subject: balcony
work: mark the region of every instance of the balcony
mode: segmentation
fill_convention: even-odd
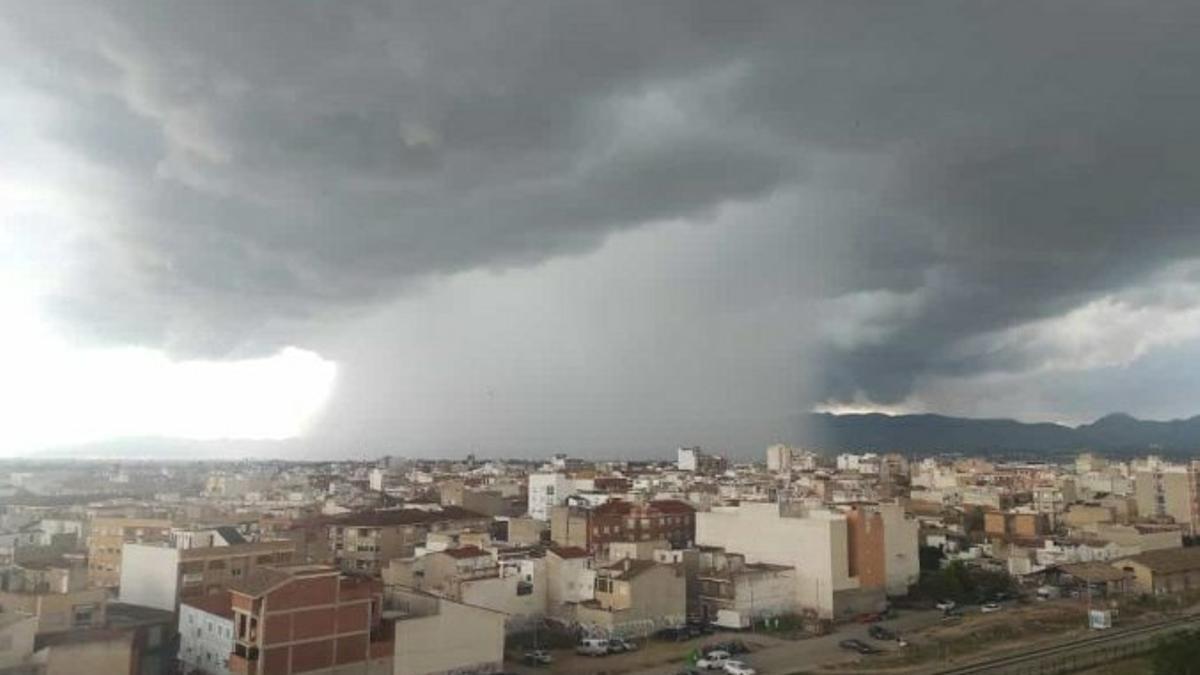
[[[234,649],[229,658],[229,670],[233,673],[237,673],[248,674],[256,671],[259,654],[258,647],[246,645],[239,642],[235,642]]]

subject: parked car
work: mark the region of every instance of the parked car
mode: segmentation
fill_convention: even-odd
[[[726,661],[723,667],[724,672],[728,675],[757,675],[757,671],[744,662],[735,660]]]
[[[856,639],[848,639],[839,642],[839,647],[866,655],[879,653],[879,650],[860,640]]]
[[[725,663],[731,659],[731,655],[727,652],[719,650],[714,650],[706,654],[701,658],[696,661],[696,667],[706,670],[717,670],[722,669]]]
[[[610,653],[617,653],[637,651],[638,645],[632,641],[622,638],[609,639],[609,649]]]
[[[874,612],[872,613],[867,613],[859,614],[855,619],[860,623],[876,623],[883,620],[884,617],[882,613]]]
[[[983,613],[989,613],[1001,611],[1003,608],[1003,606],[997,603],[993,602],[989,602],[981,606],[980,611]]]
[[[609,654],[609,640],[600,638],[587,638],[580,641],[576,648],[576,653],[581,655],[594,656],[604,656]]]
[[[689,640],[691,637],[686,627],[670,627],[659,630],[655,636],[662,640],[679,642]]]
[[[958,605],[952,600],[947,599],[938,602],[935,606],[938,609],[947,612],[954,609]]]
[[[729,640],[705,645],[701,649],[701,653],[707,653],[713,651],[725,651],[732,655],[738,655],[751,652],[749,646],[740,640]]]
[[[528,665],[548,665],[553,662],[553,658],[551,654],[545,650],[536,649],[525,652],[523,661]]]
[[[894,632],[880,625],[874,624],[868,630],[868,635],[872,638],[879,640],[884,640],[888,641],[895,640],[897,636]]]

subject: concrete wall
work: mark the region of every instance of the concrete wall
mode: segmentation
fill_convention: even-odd
[[[588,536],[588,519],[584,513],[565,506],[558,506],[551,509],[550,527],[551,531],[551,540],[560,546],[575,546],[588,549],[590,540]]]
[[[883,520],[886,567],[886,591],[888,595],[898,596],[907,594],[910,587],[919,581],[920,572],[919,549],[919,522],[905,513],[903,507],[898,504],[879,504],[877,508]]]
[[[392,671],[394,675],[427,675],[457,672],[468,673],[473,672],[484,673],[502,670],[505,633],[505,618],[502,614],[445,600],[439,600],[439,611],[435,615],[398,621],[395,625],[395,648]]]
[[[532,587],[527,594],[518,594],[519,585],[524,579],[522,575],[510,573],[506,576],[461,582],[459,597],[462,603],[501,612],[508,616],[507,626],[509,631],[515,632],[525,629],[534,618],[543,616],[546,610],[547,587],[544,560],[533,561],[534,571],[530,574]]]
[[[527,546],[541,543],[542,532],[546,527],[545,523],[531,518],[510,518],[508,522],[508,543],[517,546]]]
[[[1169,530],[1140,532],[1135,526],[1110,524],[1099,524],[1089,530],[1094,532],[1099,539],[1110,541],[1124,548],[1136,549],[1140,552],[1145,552],[1153,550],[1181,548],[1183,544],[1181,530]]]
[[[551,614],[562,614],[565,608],[561,607],[566,603],[579,603],[593,598],[595,573],[589,566],[590,558],[574,558],[562,559],[552,553],[548,553],[545,558],[547,585],[547,611]]]
[[[653,560],[655,556],[655,551],[662,549],[671,549],[670,543],[664,539],[655,540],[620,542],[611,542],[606,545],[608,560],[614,561],[622,559],[647,560]]]
[[[1072,504],[1062,518],[1064,524],[1069,527],[1081,527],[1103,523],[1111,523],[1116,521],[1116,517],[1111,507],[1095,505]]]
[[[796,612],[795,598],[796,576],[794,568],[784,570],[759,572],[735,576],[735,609],[742,616],[751,618],[770,617]]]
[[[849,574],[858,578],[860,587],[869,588],[883,588],[886,584],[886,564],[883,520],[878,512],[868,507],[856,507],[846,510],[848,547]]]
[[[133,656],[133,631],[112,635],[106,639],[101,639],[82,642],[69,642],[52,646],[47,653],[46,675],[79,675],[82,665],[86,664],[86,672],[91,673],[119,674],[130,673]]]
[[[180,550],[171,547],[137,544],[126,544],[123,549],[120,577],[120,601],[126,603],[147,606],[174,612],[178,596]]]
[[[28,663],[33,654],[35,637],[38,623],[36,617],[27,616],[4,626],[0,631],[0,639],[7,644],[8,648],[0,651],[0,671],[10,668],[14,668]]]

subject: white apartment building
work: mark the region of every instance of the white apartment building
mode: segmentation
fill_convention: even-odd
[[[594,487],[593,480],[575,480],[561,473],[534,473],[529,475],[528,484],[528,504],[527,509],[530,517],[543,521],[548,521],[550,517],[550,511],[555,506],[560,506],[566,503],[567,498],[585,490],[590,490]]]
[[[179,617],[179,658],[183,666],[182,671],[188,673],[202,673],[206,675],[230,675],[228,660],[234,649],[234,623],[229,592],[223,592],[181,602]]]
[[[837,456],[836,461],[836,467],[840,471],[866,473],[875,474],[879,474],[879,456],[874,453],[855,454],[849,453],[844,453]]]
[[[696,472],[698,469],[702,452],[699,447],[681,448],[677,448],[677,466],[678,470],[683,471]]]
[[[833,618],[836,613],[835,594],[858,589],[858,582],[849,575],[848,527],[845,515],[823,510],[809,510],[795,517],[781,515],[781,505],[770,503],[744,503],[736,507],[715,507],[710,512],[696,513],[696,543],[700,546],[719,546],[728,551],[745,554],[746,563],[767,563],[791,566],[796,568],[796,603],[798,607],[815,609],[822,617]]]
[[[768,471],[776,473],[787,473],[793,470],[802,471],[811,471],[817,468],[817,458],[816,453],[782,444],[776,444],[767,448],[766,455]]]

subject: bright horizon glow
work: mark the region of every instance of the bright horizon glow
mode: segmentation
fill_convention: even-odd
[[[51,447],[130,437],[157,436],[200,440],[223,439],[285,439],[301,435],[329,398],[337,370],[336,364],[311,351],[289,346],[268,357],[235,361],[173,361],[159,351],[145,348],[94,349],[72,347],[42,325],[26,296],[0,294],[0,316],[4,316],[4,330],[0,336],[0,408],[5,414],[5,427],[0,438],[0,454],[16,455]]]

